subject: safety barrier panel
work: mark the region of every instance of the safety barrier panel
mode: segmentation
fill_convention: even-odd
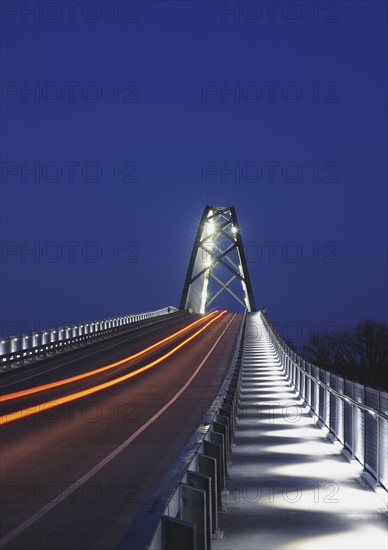
[[[134,328],[144,326],[154,319],[178,311],[175,307],[170,306],[158,310],[121,316],[107,319],[57,328],[53,328],[48,330],[6,338],[0,341],[0,373],[32,362],[54,354],[68,351],[90,343],[122,335]]]
[[[263,311],[261,311],[261,317],[268,331],[272,343],[287,375],[296,389],[310,408],[320,424],[326,426],[334,437],[339,441],[352,457],[359,461],[363,467],[374,479],[379,484],[388,490],[388,393],[380,389],[375,389],[344,378],[307,362],[288,347],[273,327]]]
[[[245,319],[244,315],[229,372],[212,405],[206,414],[203,423],[186,446],[175,465],[170,470],[160,484],[160,489],[148,499],[135,517],[120,543],[117,550],[211,550],[213,537],[219,535],[218,522],[218,513],[222,508],[222,501],[237,413],[242,348]]]

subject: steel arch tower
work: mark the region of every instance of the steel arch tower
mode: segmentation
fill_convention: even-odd
[[[227,292],[248,311],[255,311],[256,307],[235,209],[234,207],[218,207],[209,205],[204,208],[197,232],[187,272],[180,304],[180,309],[186,309],[203,314],[223,291]],[[241,282],[242,292],[242,298],[230,287],[236,279]],[[216,282],[218,286],[217,290],[209,295],[209,280]],[[225,272],[229,276],[225,282]]]

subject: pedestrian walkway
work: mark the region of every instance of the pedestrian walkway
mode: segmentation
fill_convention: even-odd
[[[224,509],[220,515],[219,527],[225,536],[212,542],[215,550],[320,549],[388,549],[386,505],[385,498],[371,489],[360,476],[361,472],[355,463],[350,463],[341,453],[341,449],[327,438],[327,432],[317,427],[307,408],[292,388],[285,375],[258,313],[248,316],[243,356],[239,419],[236,426],[235,439],[224,500]]]

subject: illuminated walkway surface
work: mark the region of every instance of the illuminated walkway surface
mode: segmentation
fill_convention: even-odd
[[[316,427],[311,416],[287,381],[258,314],[248,318],[248,335],[244,348],[241,393],[241,407],[229,472],[230,478],[227,482],[227,493],[224,498],[224,510],[220,515],[219,527],[225,536],[212,542],[216,550],[301,549],[388,549],[386,499],[369,488],[360,477],[360,470],[341,456],[338,447],[327,439],[326,432]]]

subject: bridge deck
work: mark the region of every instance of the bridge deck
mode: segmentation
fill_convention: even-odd
[[[243,550],[272,549],[359,549],[363,548],[386,549],[388,545],[387,525],[384,513],[385,503],[383,498],[368,487],[360,476],[360,471],[346,459],[327,437],[327,432],[316,427],[313,419],[288,382],[258,314],[249,314],[244,350],[240,402],[241,406],[228,480],[223,512],[220,516],[220,528],[224,533],[224,538],[215,540],[213,546],[217,550],[239,549]]]
[[[235,340],[241,321],[241,315],[226,314],[186,346],[157,366],[117,385],[51,409],[39,408],[42,412],[5,424],[1,429],[1,514],[0,545],[10,550],[60,550],[111,549],[115,548],[139,507],[157,487],[164,475],[202,420],[205,406],[213,401],[224,378],[234,350]],[[116,342],[101,343],[81,349],[70,357],[54,357],[41,365],[14,373],[4,381],[3,392],[27,390],[37,385],[92,371],[107,364],[127,357],[159,341],[165,342],[141,357],[129,360],[111,370],[98,373],[87,379],[81,379],[66,385],[3,403],[4,415],[26,407],[33,409],[39,403],[91,387],[126,374],[164,355],[195,332],[198,326],[192,327],[183,334],[175,332],[191,325],[200,317],[184,315],[153,327],[145,328]],[[172,341],[161,340],[172,334],[176,334]],[[206,320],[200,320],[200,327],[204,326]]]

